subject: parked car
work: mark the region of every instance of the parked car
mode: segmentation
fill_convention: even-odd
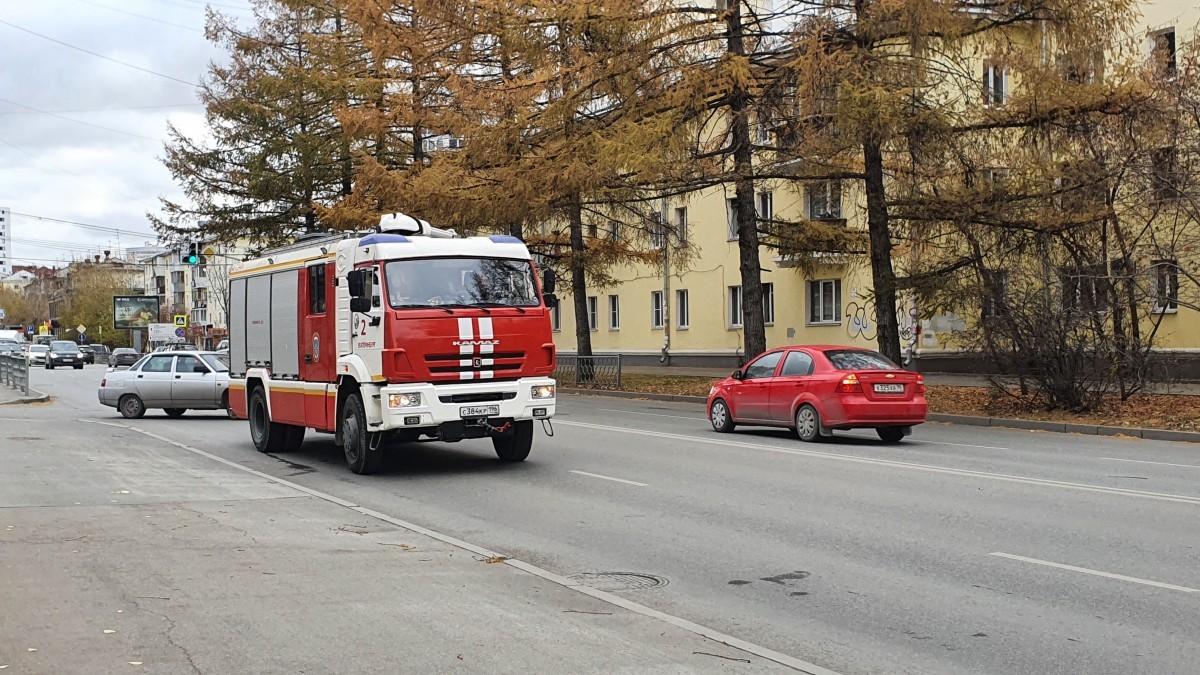
[[[133,366],[143,356],[136,351],[130,348],[116,348],[109,357],[109,366],[115,368]]]
[[[83,369],[84,365],[83,355],[77,344],[71,341],[57,340],[50,344],[45,364],[45,369],[53,369],[58,366],[68,366],[77,369]]]
[[[228,353],[230,344],[228,339],[222,339],[217,346],[215,351],[224,353]]]
[[[95,351],[88,345],[80,345],[79,350],[82,356],[83,362],[86,364],[95,364]]]
[[[21,355],[22,351],[21,350],[20,344],[14,341],[0,341],[0,355]]]
[[[188,352],[163,352],[147,355],[126,371],[110,371],[99,385],[98,396],[100,403],[117,408],[124,417],[134,419],[142,417],[148,409],[156,408],[163,409],[169,417],[180,417],[188,410],[226,410],[233,416],[229,408],[229,363],[221,354],[192,350]]]
[[[154,352],[183,351],[196,350],[196,346],[190,343],[182,342],[177,342],[173,343],[169,343],[161,345],[155,348]]]
[[[45,365],[47,362],[47,355],[49,352],[49,346],[42,344],[31,344],[27,351],[27,360],[30,365]]]
[[[912,427],[925,421],[927,409],[923,376],[915,372],[905,371],[877,352],[856,347],[823,345],[782,347],[765,353],[712,388],[708,398],[709,421],[717,432],[731,432],[738,424],[792,428],[803,441],[814,442],[828,438],[833,430],[873,428],[884,442],[896,443],[911,433]]]
[[[94,361],[97,363],[108,363],[111,352],[107,346],[102,344],[94,344],[89,345],[94,354]]]

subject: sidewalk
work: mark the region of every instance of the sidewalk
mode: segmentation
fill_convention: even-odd
[[[622,365],[622,375],[652,375],[719,378],[728,377],[733,369],[716,368],[662,366],[632,366]],[[966,374],[940,373],[924,373],[926,384],[937,386],[972,387],[990,387],[991,385],[986,376]],[[1200,383],[1174,383],[1174,384],[1152,385],[1146,393],[1189,395],[1200,395]]]
[[[374,516],[126,429],[76,421],[74,411],[20,406],[0,413],[0,495],[0,664],[6,674],[111,673],[455,672],[470,673],[664,673],[784,671],[783,666],[703,637],[670,622],[635,611],[389,523]]]

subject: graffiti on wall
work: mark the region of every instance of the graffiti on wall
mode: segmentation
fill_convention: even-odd
[[[874,304],[869,301],[852,301],[846,305],[846,322],[847,332],[850,337],[873,341],[877,338],[877,324]],[[900,339],[905,342],[912,341],[916,325],[915,321],[901,303],[897,303],[897,316]]]

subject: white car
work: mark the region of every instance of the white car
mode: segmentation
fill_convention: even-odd
[[[30,365],[46,365],[50,346],[42,344],[34,344],[29,346],[27,353],[27,360]]]
[[[134,419],[142,417],[148,409],[163,409],[169,417],[180,417],[188,410],[229,410],[229,368],[227,357],[214,352],[191,351],[157,352],[145,356],[127,370],[110,369],[101,383],[98,392],[99,401],[104,405],[116,408],[125,418]]]

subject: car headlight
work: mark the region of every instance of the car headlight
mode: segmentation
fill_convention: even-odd
[[[541,385],[539,386],[532,387],[531,396],[534,399],[550,399],[555,398],[555,385]]]
[[[422,398],[420,393],[403,393],[399,394],[388,394],[388,404],[390,408],[395,408],[416,407],[421,405]]]

